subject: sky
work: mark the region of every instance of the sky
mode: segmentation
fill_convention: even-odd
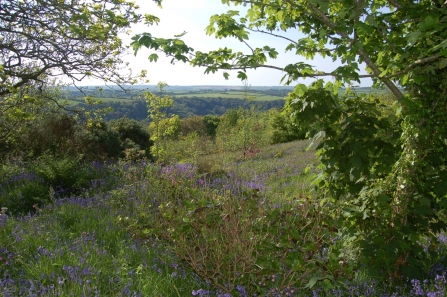
[[[161,19],[158,25],[148,26],[143,24],[133,25],[130,34],[121,36],[126,44],[130,44],[132,36],[146,32],[151,33],[154,37],[171,38],[185,31],[188,33],[182,38],[188,46],[203,52],[229,46],[234,51],[241,51],[249,53],[248,47],[237,40],[229,38],[223,39],[217,39],[213,36],[207,36],[205,30],[209,23],[209,19],[212,15],[224,13],[228,10],[242,10],[241,16],[244,16],[244,6],[231,7],[222,4],[220,0],[164,0],[160,9],[152,0],[135,0],[136,4],[140,6],[140,12],[155,15]],[[171,58],[165,57],[163,53],[158,53],[160,59],[156,62],[150,62],[148,56],[154,52],[147,49],[141,49],[135,57],[132,52],[123,59],[128,62],[133,73],[138,73],[142,70],[146,70],[150,85],[163,81],[170,85],[223,85],[240,86],[244,84],[237,77],[237,71],[230,71],[229,79],[225,80],[221,71],[211,74],[204,74],[205,68],[193,67],[180,61],[174,65],[170,64]],[[320,57],[308,62],[304,58],[291,53],[285,53],[285,48],[289,42],[264,34],[251,34],[248,43],[253,47],[261,47],[267,45],[276,49],[279,53],[279,58],[270,60],[267,64],[283,67],[288,64],[302,61],[314,66],[319,70],[329,72],[341,65],[329,59],[325,60]],[[247,84],[253,86],[279,86],[284,73],[278,70],[263,68],[259,68],[255,70],[247,70],[248,79]],[[303,37],[299,32],[287,31],[286,36],[295,40]],[[371,86],[371,80],[365,78],[360,86]],[[312,79],[302,79],[298,83],[310,84]],[[96,84],[87,81],[84,84]]]

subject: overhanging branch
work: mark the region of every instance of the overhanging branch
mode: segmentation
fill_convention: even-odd
[[[435,55],[417,60],[408,66],[404,69],[398,72],[388,75],[384,76],[384,78],[391,78],[405,74],[409,72],[410,70],[419,65],[434,61],[440,58],[440,56],[441,55],[437,54]]]
[[[254,32],[266,34],[279,38],[285,39],[285,40],[289,41],[294,44],[297,44],[297,42],[291,39],[281,35],[276,34],[266,31],[257,29],[253,29],[246,27],[246,29],[251,31]]]
[[[247,66],[241,67],[235,66],[230,69],[225,69],[226,70],[242,70],[251,69],[264,68],[268,68],[278,70],[285,72],[285,68],[280,67],[272,65],[259,65],[255,66]],[[333,77],[338,76],[332,73],[324,72],[317,72],[308,75],[304,75],[301,77],[305,78],[310,77],[308,78],[314,77],[333,76]],[[376,75],[365,74],[363,75],[358,75],[359,78],[370,78],[375,76]],[[225,68],[220,68],[218,69],[225,70],[223,69]]]
[[[398,100],[401,100],[404,96],[402,92],[397,87],[389,78],[384,77],[380,78],[381,71],[370,57],[362,48],[361,48],[357,50],[359,54],[367,65],[372,71],[374,75],[373,76],[383,81],[383,82],[390,90]],[[353,40],[349,37],[347,33],[340,30],[338,26],[334,23],[320,10],[316,7],[309,3],[308,2],[307,6],[315,16],[317,18],[324,24],[336,32],[346,40],[346,42],[352,42]],[[290,0],[286,0],[289,4],[294,5]]]

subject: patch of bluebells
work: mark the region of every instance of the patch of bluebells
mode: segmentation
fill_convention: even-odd
[[[327,296],[342,297],[349,297],[353,296],[364,297],[415,297],[419,296],[434,297],[442,297],[446,296],[447,290],[446,291],[447,283],[446,279],[445,275],[437,275],[433,280],[426,279],[422,281],[415,279],[411,280],[406,284],[394,287],[391,291],[383,286],[380,286],[376,281],[352,282],[345,282],[344,285],[335,289],[331,289],[327,292],[321,288],[315,288],[309,296],[309,292],[306,296],[319,297]],[[294,296],[296,295],[277,295],[280,296]],[[295,296],[302,296],[301,293]]]
[[[445,233],[446,232],[441,232],[438,236],[438,238],[437,238],[440,244],[443,244],[445,247],[447,244],[447,237]]]
[[[203,297],[207,297],[211,296],[209,290],[199,289],[197,290],[193,290],[192,293],[193,296]]]
[[[104,296],[95,280],[97,280],[100,272],[96,269],[87,265],[84,258],[80,256],[78,260],[78,265],[63,265],[60,274],[42,275],[34,280],[26,279],[20,275],[13,277],[9,270],[0,270],[4,272],[0,277],[0,292],[5,296],[62,296],[63,288],[67,286],[70,282],[85,286],[88,290],[87,296]],[[433,278],[429,281],[411,280],[408,287],[396,288],[394,293],[387,292],[377,284],[373,282],[347,283],[341,288],[329,290],[330,296],[379,296],[383,297],[402,296],[427,296],[432,297],[445,296],[446,278],[446,269],[440,262],[432,267]],[[233,175],[206,181],[197,175],[197,168],[188,163],[179,165],[167,166],[160,169],[162,174],[176,181],[182,180],[189,181],[195,186],[219,189],[229,189],[239,194],[245,189],[265,189],[263,178],[257,177],[250,181],[244,181]],[[67,252],[74,253],[82,253],[84,246],[97,244],[97,254],[107,254],[107,249],[96,243],[98,235],[94,232],[84,234],[73,243],[70,248],[65,250],[62,248],[51,250],[39,245],[34,254],[34,259],[53,259]],[[107,207],[108,194],[98,195],[90,195],[86,193],[81,196],[73,196],[57,199],[54,205],[74,204],[85,207]],[[145,268],[149,267],[161,275],[168,267],[171,278],[179,278],[186,279],[188,276],[185,269],[173,261],[163,261],[161,257],[142,263]],[[275,288],[273,283],[271,289],[267,283],[264,288],[266,294],[261,296],[304,296],[304,292],[292,287],[287,287],[280,290]],[[206,289],[192,290],[191,295],[202,297],[212,296],[231,297],[229,293],[213,290],[208,284]],[[121,291],[117,292],[117,296],[142,296],[140,292],[134,289],[132,281],[127,281],[122,287]],[[5,267],[13,263],[15,256],[5,249],[0,249],[0,266]],[[87,191],[93,192],[106,186],[105,180],[98,179],[91,182],[91,186]],[[236,296],[249,297],[246,289],[238,284],[236,288]],[[20,241],[24,231],[16,228],[11,232],[16,241]],[[327,296],[327,292],[320,288],[316,288],[309,296]],[[109,279],[110,285],[124,282],[117,271],[117,276]],[[129,201],[134,199],[136,188],[128,187],[127,192]],[[323,250],[315,256],[322,261],[327,261],[327,250]],[[447,245],[447,238],[443,232],[438,236],[438,240],[442,245]],[[94,164],[95,170],[106,170],[104,164]],[[20,219],[30,223],[35,215],[29,215]],[[141,249],[141,244],[137,241],[132,245],[132,249]],[[36,236],[44,231],[36,226]],[[135,270],[129,270],[129,276],[135,276]],[[126,165],[122,170],[131,170],[131,165]],[[139,168],[143,168],[146,164],[133,164]],[[29,174],[28,178],[37,178]],[[150,184],[143,184],[150,189]],[[203,283],[198,277],[196,281]],[[22,175],[23,179],[27,177],[26,175]]]
[[[24,183],[31,182],[43,183],[44,181],[43,179],[36,174],[32,172],[29,172],[23,171],[19,173],[8,177],[3,178],[5,179],[0,180],[0,195],[4,195],[9,192],[12,191],[17,188],[20,188]]]
[[[98,255],[103,254],[107,252],[99,241],[95,232],[92,233],[84,233],[79,237],[68,242],[53,250],[40,246],[35,250],[33,262],[38,265],[41,262],[45,263],[49,261],[54,262],[67,257],[68,253],[72,257],[78,257],[77,264],[68,264],[62,265],[60,270],[56,269],[52,273],[48,275],[44,273],[37,277],[29,278],[24,270],[16,269],[14,263],[26,256],[11,252],[5,248],[0,248],[0,271],[2,271],[2,275],[0,275],[0,296],[81,296],[79,295],[67,295],[67,288],[72,287],[74,283],[82,288],[84,296],[108,296],[109,293],[104,292],[103,287],[100,283],[104,276],[100,270],[89,265],[85,260],[82,255],[89,256],[85,254],[85,246],[96,247],[96,252],[90,249],[90,253],[94,252]],[[134,276],[134,270],[130,270],[128,274],[130,278],[122,279],[120,272],[120,266],[116,266],[116,276],[109,278],[109,285],[117,289],[116,296],[142,297],[143,295],[133,284],[132,276]],[[147,246],[136,242],[131,249],[141,250],[140,253],[147,254]],[[184,274],[177,265],[173,265],[178,272],[176,275]],[[143,264],[143,269],[148,268],[147,264]],[[148,261],[143,260],[144,263]]]
[[[161,175],[164,176],[171,178],[179,179],[194,180],[197,174],[197,167],[191,164],[185,163],[181,164],[178,164],[166,166],[161,168]]]

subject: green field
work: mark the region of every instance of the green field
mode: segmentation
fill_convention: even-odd
[[[135,99],[127,98],[123,98],[105,97],[92,97],[96,100],[100,100],[105,103],[106,102],[119,102],[128,103],[133,101]],[[66,102],[70,105],[76,105],[81,103],[85,103],[85,101],[83,97],[77,97],[77,98],[66,100],[62,100],[62,102]]]
[[[242,100],[247,99],[250,101],[264,101],[283,100],[284,96],[279,95],[265,94],[257,92],[249,92],[234,90],[222,90],[218,89],[214,90],[212,89],[208,90],[188,91],[181,89],[180,90],[170,91],[167,94],[173,98],[200,98],[202,99],[207,98],[238,99]],[[113,97],[97,97],[96,99],[105,103],[108,102],[120,102],[125,103],[133,101],[135,97],[131,98]],[[359,87],[357,88],[352,88],[351,91],[358,95],[379,92],[380,91],[369,87]],[[70,105],[74,105],[85,102],[83,97],[77,97],[66,101]],[[339,93],[340,95],[344,94],[346,89],[342,88]],[[386,92],[385,89],[381,92]]]
[[[174,96],[173,94],[172,97],[186,97],[191,98],[195,97],[202,98],[213,98],[234,99],[243,99],[247,98],[254,101],[264,101],[281,100],[285,97],[256,93],[246,93],[242,91],[237,91],[215,92],[209,92],[191,93],[187,93],[179,91],[180,92],[174,92]]]

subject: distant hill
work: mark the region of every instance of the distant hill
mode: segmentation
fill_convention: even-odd
[[[247,88],[243,86],[218,86],[199,85],[195,86],[168,86],[163,94],[174,98],[174,105],[168,111],[169,114],[178,114],[181,118],[190,117],[196,115],[222,115],[229,109],[255,106],[261,110],[267,110],[273,108],[282,108],[284,104],[284,98],[290,92],[294,90],[294,86],[256,86]],[[103,101],[103,107],[111,107],[115,110],[104,117],[108,120],[124,117],[141,121],[147,119],[148,115],[146,103],[143,94],[148,91],[157,94],[156,85],[139,85],[141,86],[107,87],[91,86],[78,89],[74,87],[66,87],[69,99],[69,103],[73,105],[80,104],[88,108],[84,101],[84,96],[86,95],[94,97]],[[354,89],[357,94],[363,93],[378,92],[368,87],[359,87]],[[341,89],[339,93],[343,94],[345,89]]]

